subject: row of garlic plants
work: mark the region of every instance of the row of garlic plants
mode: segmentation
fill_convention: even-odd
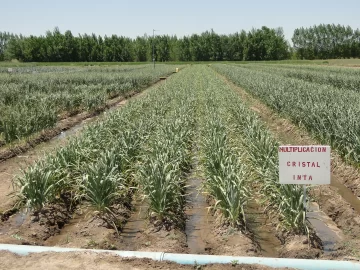
[[[191,70],[184,70],[179,78],[175,78],[170,82],[166,82],[166,93],[163,93],[172,100],[172,110],[169,110],[166,116],[161,116],[164,120],[156,131],[150,136],[147,144],[142,154],[138,167],[138,172],[137,176],[141,191],[147,204],[151,222],[158,223],[168,228],[172,226],[183,228],[185,219],[184,215],[186,182],[186,176],[191,166],[191,150],[194,133],[195,119],[194,114],[196,106],[195,93],[192,87],[193,75]],[[159,111],[157,115],[164,115]]]
[[[246,227],[245,209],[250,193],[248,189],[249,184],[248,181],[249,171],[244,163],[239,159],[238,152],[233,148],[229,137],[228,130],[219,112],[219,104],[215,104],[217,100],[212,97],[214,99],[209,99],[206,105],[207,116],[205,118],[206,124],[203,132],[204,140],[203,144],[204,158],[203,166],[204,166],[206,180],[204,184],[204,189],[214,201],[212,207],[215,211],[221,223],[229,224],[234,227]]]
[[[360,116],[360,96],[356,91],[344,89],[340,90],[331,86],[312,83],[297,79],[284,77],[280,75],[244,68],[225,65],[213,65],[214,69],[225,76],[236,84],[242,87],[260,99],[274,110],[287,116],[296,124],[304,126],[316,138],[322,143],[329,144],[332,148],[336,149],[343,158],[358,165],[360,164],[360,123],[358,120]]]
[[[309,233],[310,226],[305,214],[303,203],[303,188],[298,185],[280,185],[278,170],[278,148],[279,144],[255,114],[246,106],[237,93],[216,76],[215,72],[208,69],[210,86],[208,96],[213,98],[208,110],[209,120],[207,120],[208,125],[209,139],[205,141],[208,147],[206,163],[215,160],[209,166],[224,172],[221,177],[227,178],[228,186],[214,185],[220,187],[219,192],[227,195],[215,202],[228,202],[235,205],[225,207],[226,214],[230,215],[230,209],[238,209],[233,213],[241,213],[241,217],[244,218],[249,190],[253,190],[251,196],[255,196],[254,188],[258,190],[258,196],[264,204],[264,209],[269,213],[275,214],[279,219],[279,227],[293,233],[300,234]],[[229,186],[233,188],[225,189]]]
[[[280,75],[286,77],[299,79],[313,83],[318,84],[323,84],[333,86],[340,89],[360,91],[360,72],[356,69],[336,67],[319,67],[298,65],[294,66],[290,65],[270,65],[253,64],[249,65],[243,65],[244,68],[252,69],[272,74]]]
[[[148,144],[147,148],[144,152],[142,158],[138,171],[140,187],[149,207],[149,214],[152,222],[158,222],[166,226],[173,226],[184,227],[185,188],[186,184],[186,172],[189,172],[191,156],[190,157],[191,141],[193,134],[193,122],[192,111],[194,110],[192,102],[186,104],[179,102],[176,108],[165,122],[163,122],[162,126],[151,139]]]
[[[59,203],[64,196],[69,197],[76,203],[84,201],[97,211],[103,218],[110,220],[113,215],[112,207],[116,204],[129,204],[133,190],[137,188],[134,178],[136,164],[139,160],[140,152],[149,137],[163,120],[163,115],[175,105],[169,96],[163,94],[165,89],[163,84],[153,88],[150,93],[141,99],[132,100],[122,109],[108,113],[96,123],[85,128],[81,135],[70,140],[66,146],[58,149],[53,153],[48,155],[24,171],[22,175],[14,180],[16,190],[15,194],[18,198],[18,207],[24,206],[34,211],[38,215],[46,205]],[[157,114],[161,110],[163,114]]]
[[[198,99],[197,114],[199,126],[199,150],[201,157],[201,171],[203,172],[204,180],[202,189],[210,199],[210,209],[212,209],[219,224],[224,224],[243,229],[246,228],[246,223],[245,210],[250,194],[249,190],[248,173],[246,166],[239,157],[238,150],[234,145],[230,137],[232,126],[227,123],[228,113],[227,105],[223,97],[226,93],[222,92],[222,82],[219,82],[203,65],[196,68],[199,81],[196,87],[198,91]]]
[[[279,143],[264,126],[259,118],[243,104],[239,97],[236,94],[229,98],[229,106],[232,113],[232,118],[235,124],[237,132],[241,135],[242,143],[242,148],[247,155],[249,162],[257,176],[255,181],[260,184],[260,193],[267,212],[279,215],[279,226],[286,230],[297,234],[310,233],[310,226],[309,222],[306,218],[306,214],[303,203],[303,188],[299,185],[283,185],[279,184],[278,149]]]
[[[68,145],[47,156],[24,172],[15,182],[18,188],[17,193],[21,203],[39,213],[45,205],[57,202],[64,195],[70,195],[74,200],[87,202],[105,217],[112,216],[112,205],[130,201],[132,189],[138,188],[145,197],[148,204],[151,218],[166,224],[183,225],[183,210],[185,205],[186,173],[190,168],[192,143],[194,137],[201,137],[200,150],[205,179],[204,190],[213,200],[212,207],[222,221],[234,226],[245,224],[246,204],[249,197],[249,183],[255,170],[257,176],[256,180],[261,188],[260,194],[270,209],[279,213],[281,223],[287,230],[303,233],[307,227],[302,205],[302,194],[298,186],[282,186],[278,184],[277,149],[278,144],[253,113],[248,110],[237,95],[208,68],[204,66],[193,66],[151,92],[146,96],[129,104],[120,110],[109,114],[102,121],[90,126],[77,138],[70,141]],[[196,124],[200,125],[200,136],[195,135]],[[194,77],[202,82],[194,85]]]
[[[14,75],[15,74],[26,74],[49,73],[66,73],[79,72],[77,71],[84,72],[96,72],[127,71],[144,68],[149,65],[143,64],[139,65],[137,64],[131,65],[127,64],[122,66],[91,66],[86,64],[83,66],[79,65],[71,66],[33,66],[30,64],[18,67],[0,67],[0,73],[5,73]]]
[[[155,70],[149,66],[133,68],[127,68],[123,67],[115,68],[102,68],[100,67],[89,69],[85,71],[30,74],[0,74],[0,108],[1,112],[0,123],[0,141],[8,143],[27,136],[47,128],[53,127],[60,117],[66,113],[70,115],[84,110],[91,111],[95,111],[104,108],[108,99],[118,96],[124,96],[133,91],[138,91],[156,81],[162,76],[169,74],[175,70],[175,67],[170,65],[158,65]]]

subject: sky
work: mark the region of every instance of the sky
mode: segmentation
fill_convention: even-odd
[[[90,34],[94,33],[101,36],[114,34],[134,38],[145,34],[152,35],[155,28],[155,35],[175,35],[180,36],[189,35],[213,29],[217,34],[228,34],[238,32],[243,29],[247,31],[264,26],[272,28],[282,27],[286,38],[290,41],[294,30],[299,27],[308,27],[322,23],[332,23],[344,25],[349,25],[353,28],[360,28],[360,0],[246,0],[159,0],[71,0],[0,0],[0,30],[25,35],[44,35],[47,30],[52,30],[58,26],[61,32],[69,30],[75,35],[86,33]]]

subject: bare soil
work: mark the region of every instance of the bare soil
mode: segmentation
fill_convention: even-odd
[[[261,256],[261,253],[257,245],[253,242],[249,236],[244,234],[240,230],[235,230],[230,227],[220,227],[213,223],[213,236],[211,236],[207,239],[208,247],[208,254],[213,255],[241,256]]]
[[[142,231],[133,241],[137,247],[136,251],[153,251],[173,253],[187,253],[186,236],[181,230],[173,229],[168,231],[163,229],[158,231],[150,223],[149,226]]]
[[[318,248],[310,247],[309,245],[307,236],[292,235],[287,237],[284,241],[285,241],[285,243],[280,250],[279,255],[279,257],[286,258],[308,259],[315,259],[320,257],[322,253],[322,251]]]
[[[71,211],[52,211],[53,215],[40,215],[40,219],[38,222],[33,215],[24,213],[17,213],[13,215],[7,220],[0,224],[0,243],[16,244],[23,245],[38,245],[68,247],[115,250],[154,251],[172,253],[191,253],[188,247],[185,234],[183,231],[176,229],[165,230],[154,227],[154,225],[143,220],[141,224],[145,225],[129,238],[128,231],[124,230],[118,233],[113,228],[108,226],[103,220],[97,217],[88,209],[78,209],[70,216]],[[216,226],[216,224],[210,224],[213,229],[212,234],[205,239],[206,245],[203,254],[229,255],[232,256],[259,256],[261,255],[252,241],[245,235],[238,231],[223,227]],[[131,215],[125,209],[123,215],[124,221]]]
[[[161,269],[165,270],[176,269],[193,270],[195,266],[189,265],[182,265],[165,261],[161,262],[155,261],[148,259],[121,258],[112,254],[98,254],[91,252],[79,252],[71,253],[67,252],[63,253],[35,253],[25,256],[20,256],[9,252],[1,251],[0,256],[1,265],[6,265],[6,269],[23,269],[32,270],[45,269],[52,270],[75,269],[100,270],[109,270],[113,269],[122,270],[144,270]],[[260,270],[277,269],[269,267],[257,265],[248,265],[244,264],[230,265],[220,265],[215,264],[203,266],[197,269],[212,270],[231,270],[235,269],[248,270]],[[279,269],[292,269],[290,268],[276,268]]]
[[[358,194],[360,186],[360,170],[344,162],[340,156],[334,151],[332,151],[331,185],[318,186],[312,188],[313,198],[319,205],[321,210],[326,213],[343,233],[345,238],[342,242],[338,244],[338,250],[346,250],[355,256],[360,258],[360,252],[355,250],[360,250],[360,240],[357,235],[360,235],[360,198]],[[235,90],[255,113],[258,114],[265,125],[280,142],[284,144],[293,144],[300,145],[319,144],[304,128],[296,126],[289,120],[278,114],[254,97],[241,88],[235,85],[223,76],[218,74],[229,86]],[[339,252],[339,258],[343,258],[343,252]],[[332,259],[338,256],[335,254],[331,254]],[[290,254],[286,251],[285,254]]]

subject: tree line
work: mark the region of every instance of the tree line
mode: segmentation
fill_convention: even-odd
[[[321,24],[319,25],[307,28],[303,28],[303,27],[295,29],[292,40],[298,59],[320,59],[343,58],[360,58],[360,29],[353,29],[349,26],[345,26],[332,24]]]
[[[62,34],[57,27],[52,31],[47,31],[44,36],[27,36],[6,34],[1,36],[11,37],[3,40],[3,44],[1,52],[2,58],[7,60],[16,59],[26,62],[47,62],[106,61],[113,62],[152,61],[153,46],[156,61],[164,62],[169,61],[214,61],[227,60],[231,61],[252,60],[281,60],[289,57],[289,45],[285,39],[281,28],[273,29],[263,27],[259,29],[254,29],[248,32],[243,31],[227,35],[219,35],[212,30],[180,38],[168,35],[144,36],[133,39],[127,37],[114,35],[102,37],[94,34],[90,35],[86,34],[75,36],[69,30]]]
[[[0,61],[1,61],[5,60],[5,52],[8,44],[11,39],[15,39],[16,37],[15,35],[8,32],[0,32]]]
[[[52,31],[48,31],[42,36],[29,36],[17,35],[6,32],[0,32],[0,61],[15,59],[26,62],[119,62],[139,62],[152,61],[154,48],[154,57],[156,61],[164,62],[169,61],[246,61],[281,60],[293,58],[302,59],[354,58],[360,57],[360,33],[358,29],[354,30],[349,26],[345,26],[330,24],[322,24],[317,26],[295,29],[292,39],[293,45],[292,48],[284,36],[282,28],[269,28],[264,26],[260,29],[253,29],[247,32],[243,30],[232,34],[224,35],[219,35],[212,30],[179,38],[175,36],[163,35],[135,37],[135,39],[115,35],[102,37],[94,34],[85,34],[74,36],[69,30],[62,34],[57,27]]]

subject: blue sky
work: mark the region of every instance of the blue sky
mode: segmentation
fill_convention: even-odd
[[[321,23],[331,23],[349,25],[353,28],[360,28],[360,0],[299,0],[295,1],[291,0],[256,0],[220,0],[216,1],[210,0],[206,1],[200,0],[155,0],[151,1],[139,0],[54,0],[0,0],[0,31],[7,31],[29,35],[43,35],[46,31],[58,26],[62,32],[70,29],[74,35],[82,33],[105,35],[117,34],[132,37],[141,36],[145,34],[152,35],[152,29],[158,29],[157,34],[175,34],[179,36],[188,35],[212,29],[219,34],[233,33],[242,29],[249,31],[252,27],[259,28],[264,25],[270,27],[283,27],[286,38],[290,40],[295,28],[302,26],[306,27]]]

